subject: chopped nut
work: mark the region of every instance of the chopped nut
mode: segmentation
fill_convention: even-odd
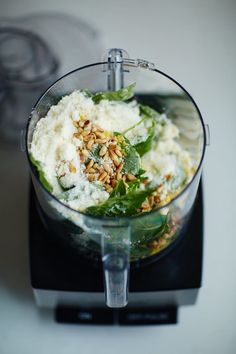
[[[74,137],[78,139],[79,139],[83,140],[81,139],[81,135],[78,131],[77,133],[74,133],[73,136]]]
[[[84,121],[80,120],[79,122],[79,126],[83,128],[84,126]]]
[[[120,162],[117,155],[111,150],[109,150],[109,152],[110,156],[113,161],[113,163],[116,164],[114,165],[118,167],[120,164]]]
[[[154,196],[154,199],[155,203],[160,203],[160,196],[156,195],[158,196]]]
[[[90,122],[91,121],[87,119],[84,123],[84,126],[87,126]]]
[[[106,161],[109,159],[109,155],[107,151],[103,158],[105,162]]]
[[[105,165],[103,165],[106,172],[109,173],[111,172],[111,170],[110,166],[106,163],[103,164]]]
[[[97,131],[95,131],[96,136],[101,139],[104,139],[105,137],[104,133]]]
[[[87,144],[87,149],[90,150],[91,150],[91,149],[94,144],[94,140],[90,140]]]
[[[103,132],[104,132],[104,129],[98,126],[96,127],[98,131]]]
[[[84,136],[86,136],[90,133],[86,130],[84,130],[80,133]]]
[[[132,174],[128,173],[127,175],[127,179],[130,181],[132,181],[136,180],[136,177]]]
[[[171,174],[169,174],[165,176],[166,180],[168,181],[172,178]]]
[[[151,207],[154,205],[154,196],[150,196],[149,199],[149,203]]]
[[[120,180],[122,177],[121,173],[118,172],[116,175],[117,180]]]
[[[117,173],[120,173],[123,168],[124,164],[122,163],[120,163],[117,169]]]
[[[79,127],[79,121],[73,121],[73,125],[77,128]]]
[[[146,178],[142,179],[142,183],[145,185],[149,183],[149,180],[147,176]]]
[[[117,148],[117,142],[113,141],[115,142],[110,143],[109,145],[109,149],[114,150]]]
[[[88,132],[88,134],[84,136],[84,141],[86,142],[90,140],[93,140],[94,138],[94,134],[90,134],[90,132]]]
[[[99,156],[104,156],[106,154],[107,150],[106,146],[102,146],[102,147],[99,152]]]
[[[90,182],[95,180],[95,175],[94,174],[90,174],[88,175],[87,176],[87,177]]]
[[[112,187],[114,188],[116,186],[117,182],[115,179],[112,179],[111,182]]]
[[[94,164],[94,161],[92,160],[91,159],[86,167],[86,170],[87,172],[91,169]]]
[[[127,177],[125,174],[122,176],[123,181],[125,182]]]
[[[147,202],[143,202],[141,206],[143,209],[148,209],[150,207],[148,203]]]
[[[98,179],[100,181],[101,181],[107,176],[107,172],[105,171],[103,171],[100,175]]]
[[[105,188],[108,193],[111,193],[113,189],[108,183],[106,186],[105,184]]]
[[[152,248],[157,248],[158,246],[158,241],[155,240],[151,242],[150,245]]]
[[[119,157],[122,157],[123,156],[120,150],[118,149],[116,149],[115,152]]]
[[[108,175],[104,178],[103,182],[104,182],[109,184],[110,182],[110,176]]]
[[[105,144],[107,141],[107,139],[95,139],[95,142],[99,144]]]
[[[77,170],[75,166],[70,162],[69,163],[69,171],[72,173],[76,173]]]
[[[88,156],[89,154],[88,150],[84,149],[83,148],[82,153],[84,156]]]

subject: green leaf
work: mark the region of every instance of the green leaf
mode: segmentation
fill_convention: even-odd
[[[130,145],[127,145],[125,149],[125,153],[126,153],[124,160],[124,163],[123,172],[128,173],[135,175],[137,174],[140,168],[141,162],[140,157],[138,153],[135,148]]]
[[[160,116],[160,112],[159,114],[157,111],[150,107],[145,105],[139,104],[139,111],[141,116],[143,117],[150,118],[156,120],[158,120]]]
[[[128,86],[119,90],[115,91],[100,92],[95,94],[92,98],[95,104],[99,103],[101,100],[105,99],[111,101],[125,101],[133,97],[134,95],[134,90],[135,84],[132,84]]]
[[[144,121],[149,119],[152,123],[150,127],[147,128],[147,129],[148,134],[146,140],[142,141],[134,146],[134,147],[141,157],[146,153],[151,150],[153,141],[155,136],[155,130],[158,117],[159,119],[160,114],[150,107],[148,106],[143,105],[139,105],[140,114],[143,118],[141,119]]]
[[[118,138],[118,142],[120,145],[122,149],[122,151],[124,155],[124,166],[122,171],[125,173],[130,173],[134,175],[136,175],[140,169],[141,164],[141,160],[139,155],[134,147],[130,144],[129,140],[120,133],[118,132],[114,132],[114,135]]]
[[[144,243],[148,242],[161,236],[167,231],[168,223],[168,215],[163,215],[158,212],[157,212],[154,217],[151,215],[141,219],[137,219],[133,225],[132,226],[132,240],[133,242]]]
[[[116,187],[115,187],[110,195],[109,199],[114,197],[118,197],[126,194],[126,189],[125,184],[123,180],[121,180],[117,183]]]
[[[96,163],[100,162],[101,158],[99,154],[100,150],[102,146],[101,144],[96,145],[98,146],[94,145],[95,146],[89,153],[91,159],[95,161],[93,162],[98,162]]]
[[[96,216],[129,216],[133,215],[137,213],[137,209],[139,209],[144,201],[155,189],[150,189],[146,190],[138,191],[133,191],[121,196],[110,198],[102,204],[95,206],[90,207],[86,209],[86,213]]]
[[[155,125],[151,126],[153,127],[148,128],[148,136],[146,140],[139,143],[135,145],[134,146],[135,150],[137,151],[141,158],[145,153],[146,153],[151,150],[152,146],[152,143],[155,136]]]
[[[54,191],[52,186],[47,180],[45,176],[45,174],[43,170],[42,171],[41,163],[39,161],[35,160],[31,153],[30,155],[29,153],[30,162],[31,160],[32,164],[36,167],[38,173],[39,179],[43,186],[50,192]]]
[[[126,183],[128,184],[128,190],[130,191],[134,191],[138,189],[139,189],[140,185],[140,179],[137,178],[136,180]]]
[[[91,99],[93,96],[93,94],[87,89],[80,89],[79,91],[83,93],[86,97],[90,97]]]
[[[135,124],[124,131],[121,133],[124,135],[128,132],[135,128],[136,127],[144,122],[147,118],[148,117],[144,117],[141,119]]]
[[[58,195],[57,194],[58,199],[62,199],[66,201],[68,201],[73,200],[77,198],[77,196],[74,196],[74,198],[71,198],[71,190],[67,190],[69,191],[64,191]]]
[[[133,191],[139,189],[141,182],[147,178],[141,176],[146,172],[146,171],[142,169],[139,169],[138,174],[137,172],[136,179],[133,181],[127,182],[128,188],[129,191]]]

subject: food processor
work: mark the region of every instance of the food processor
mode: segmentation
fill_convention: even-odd
[[[177,323],[177,306],[194,304],[201,284],[203,231],[203,214],[202,191],[200,179],[205,148],[209,140],[208,130],[194,101],[184,88],[173,79],[156,68],[154,64],[142,59],[130,59],[128,53],[121,49],[112,48],[104,54],[102,62],[87,65],[71,72],[54,83],[41,97],[36,104],[29,119],[26,134],[26,147],[28,156],[34,130],[38,121],[46,115],[51,106],[57,104],[62,97],[77,89],[87,89],[93,93],[103,91],[116,91],[135,82],[135,99],[139,102],[147,105],[171,119],[180,131],[178,142],[188,152],[197,166],[193,178],[182,191],[167,204],[155,210],[128,217],[96,217],[76,211],[61,202],[46,189],[40,181],[37,171],[29,158],[32,183],[30,191],[29,225],[31,280],[37,305],[55,309],[56,319],[60,322],[110,324],[114,323],[125,324]]]

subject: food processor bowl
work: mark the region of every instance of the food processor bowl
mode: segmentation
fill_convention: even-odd
[[[190,155],[196,166],[194,176],[184,189],[167,204],[157,209],[129,217],[94,217],[72,209],[63,203],[45,189],[41,183],[34,165],[29,161],[33,183],[40,206],[42,217],[48,228],[53,234],[64,239],[78,255],[82,259],[86,259],[92,264],[102,262],[104,270],[104,278],[106,302],[109,307],[124,307],[128,301],[129,267],[157,259],[168,252],[181,236],[190,216],[195,199],[200,179],[206,143],[206,130],[200,112],[194,101],[184,88],[173,79],[164,73],[156,69],[154,64],[139,59],[135,60],[127,58],[123,50],[113,49],[108,52],[108,57],[106,61],[85,66],[71,72],[57,81],[44,93],[36,104],[28,122],[26,141],[28,158],[33,134],[38,121],[45,116],[52,105],[56,105],[62,97],[75,90],[87,89],[93,92],[113,90],[135,83],[135,97],[140,103],[147,104],[158,112],[166,114],[174,123],[178,127],[180,132],[178,142]]]

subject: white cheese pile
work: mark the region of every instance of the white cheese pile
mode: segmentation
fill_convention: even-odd
[[[139,112],[139,107],[136,101],[128,103],[105,100],[95,104],[91,98],[79,91],[75,91],[60,100],[57,105],[52,106],[45,117],[39,120],[35,129],[32,142],[30,148],[30,152],[35,160],[39,162],[47,180],[53,188],[52,193],[60,199],[64,187],[69,188],[74,187],[68,199],[63,201],[73,209],[83,211],[89,206],[96,205],[108,199],[109,195],[105,190],[100,182],[89,182],[84,172],[86,166],[81,162],[77,149],[82,141],[73,137],[76,130],[74,123],[85,117],[93,123],[110,132],[122,132],[128,131],[126,136],[133,145],[145,140],[147,136],[147,124],[143,123],[135,126],[141,119]],[[151,181],[164,184],[163,199],[171,189],[176,188],[183,182],[184,178],[190,179],[192,164],[189,154],[175,141],[179,133],[178,129],[165,115],[161,115],[159,122],[155,128],[159,137],[151,150],[142,157],[142,167]],[[167,174],[175,178],[171,180],[172,183],[165,181]],[[134,129],[128,130],[134,125]],[[58,176],[61,176],[59,184]]]

